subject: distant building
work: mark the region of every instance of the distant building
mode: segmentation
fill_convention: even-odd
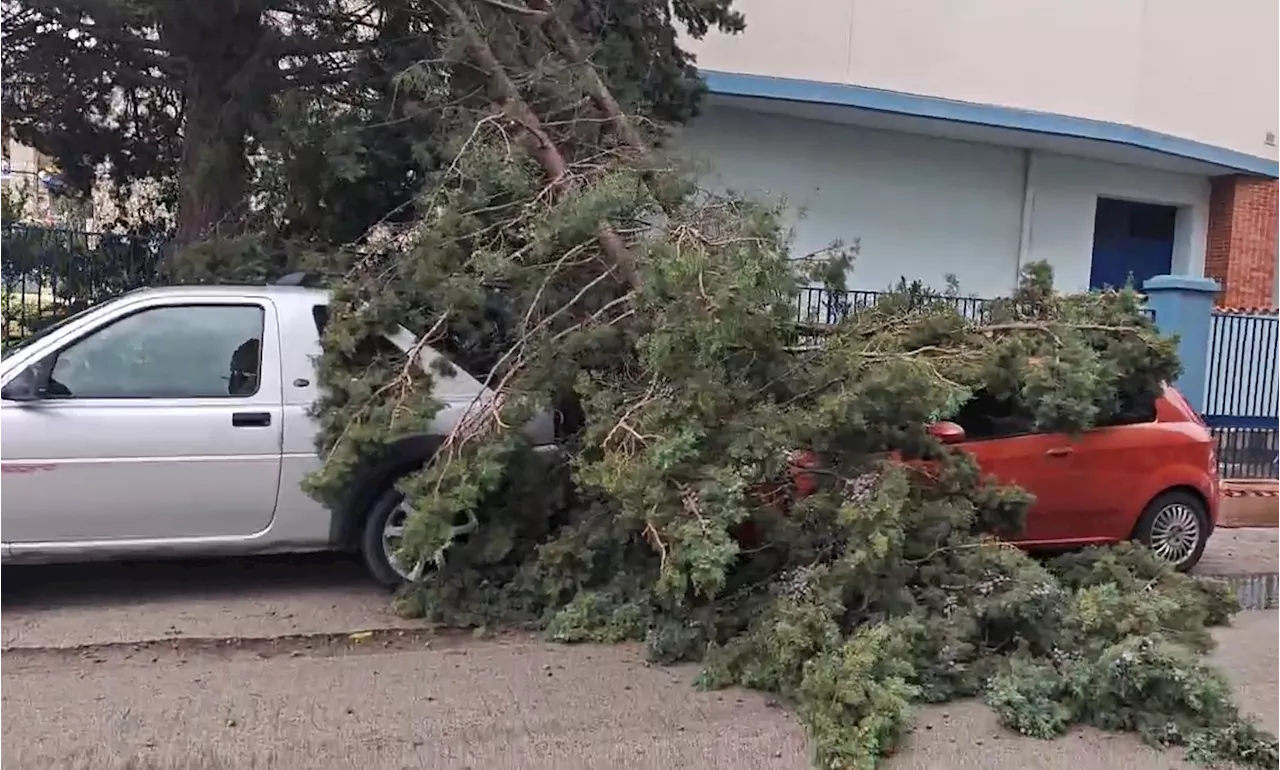
[[[27,223],[51,225],[57,220],[52,201],[52,196],[42,172],[47,164],[40,154],[31,148],[5,140],[3,150],[3,167],[0,173],[0,183],[3,187],[6,198],[12,204],[21,203],[20,219]]]
[[[684,148],[713,164],[716,184],[784,196],[807,216],[797,223],[797,252],[808,252],[835,238],[860,240],[861,254],[851,279],[853,288],[879,290],[902,275],[940,285],[946,273],[957,274],[963,291],[985,296],[1008,292],[1021,265],[1039,259],[1052,263],[1062,289],[1079,290],[1167,273],[1207,275],[1223,283],[1222,303],[1234,306],[1272,305],[1276,291],[1277,225],[1278,6],[1275,0],[1160,0],[797,0],[737,0],[749,27],[744,34],[689,41],[711,91],[705,112],[680,138]]]

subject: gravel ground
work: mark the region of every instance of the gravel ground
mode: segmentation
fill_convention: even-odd
[[[751,692],[700,693],[692,687],[693,669],[648,667],[634,647],[563,647],[514,636],[488,642],[436,634],[388,613],[386,594],[366,583],[356,563],[332,556],[301,559],[4,570],[3,747],[5,770],[164,770],[470,768],[607,768],[806,769],[803,730],[781,704]],[[965,703],[921,709],[910,745],[884,765],[889,770],[965,768],[988,770],[1169,770],[1191,766],[1175,754],[1154,752],[1131,738],[1081,730],[1053,743],[1020,738],[998,728],[984,706]],[[1278,612],[1243,613],[1232,628],[1220,630],[1217,661],[1237,685],[1242,705],[1271,730],[1277,727]],[[1214,537],[1213,572],[1265,567],[1276,562],[1275,532],[1234,531]]]

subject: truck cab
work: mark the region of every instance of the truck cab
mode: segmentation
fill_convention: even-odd
[[[6,350],[0,370],[4,492],[3,531],[6,561],[75,561],[84,559],[319,550],[357,545],[360,510],[328,511],[302,491],[300,481],[320,464],[311,409],[318,396],[315,366],[329,299],[326,291],[298,286],[189,286],[138,290],[65,319]],[[430,431],[437,444],[468,411],[494,394],[460,367],[445,367],[449,374],[435,374],[436,397],[445,404]],[[424,369],[441,355],[403,328],[379,340],[403,353],[418,351]],[[534,444],[551,444],[555,430],[549,417],[526,428]],[[430,458],[416,457],[397,467],[419,467]],[[378,478],[375,483],[388,487],[395,479]]]

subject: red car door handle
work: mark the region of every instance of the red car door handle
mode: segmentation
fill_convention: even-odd
[[[1062,447],[1058,448],[1054,448],[1047,450],[1046,454],[1051,457],[1065,457],[1070,455],[1073,453],[1073,449],[1068,447]]]

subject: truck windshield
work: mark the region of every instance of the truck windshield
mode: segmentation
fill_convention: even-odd
[[[94,305],[79,311],[40,329],[32,334],[12,343],[6,342],[0,350],[0,360],[7,358],[16,351],[20,350],[45,337],[62,327],[85,315],[98,306]]]

